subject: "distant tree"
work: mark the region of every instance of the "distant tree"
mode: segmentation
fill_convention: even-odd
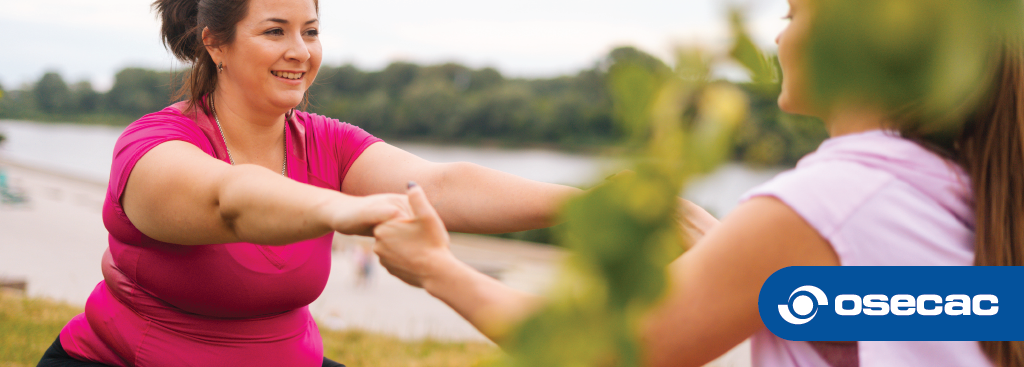
[[[381,73],[381,82],[390,97],[396,97],[400,95],[402,91],[414,81],[419,73],[420,67],[415,64],[404,62],[394,62],[385,68]]]
[[[94,90],[90,82],[88,81],[81,81],[72,86],[71,91],[74,108],[79,112],[87,113],[96,111],[100,106],[102,95]]]
[[[316,81],[310,88],[308,94],[311,102],[310,111],[325,114],[333,117],[337,116],[327,111],[334,112],[337,108],[337,104],[343,100],[348,100],[352,98],[358,98],[367,94],[372,91],[372,79],[368,73],[360,70],[353,65],[349,64],[338,67],[322,66],[319,72]]]
[[[495,69],[490,67],[473,71],[470,73],[470,90],[481,90],[494,87],[504,82],[505,80],[501,73]]]
[[[533,125],[538,119],[534,96],[528,85],[524,83],[504,83],[499,87],[491,88],[481,92],[467,107],[466,119],[464,129],[465,135],[472,137],[479,137],[518,140],[532,136]]]
[[[415,82],[405,89],[402,98],[400,114],[394,123],[395,133],[405,136],[427,136],[431,135],[448,137],[457,136],[462,129],[456,118],[460,105],[460,100],[457,89],[450,80],[442,73],[438,73],[431,77],[418,78]]]
[[[613,108],[609,75],[624,68],[651,78],[652,85],[673,78],[687,78],[687,70],[674,70],[657,58],[634,47],[621,47],[613,50],[590,67],[575,74],[543,79],[506,78],[495,68],[474,69],[457,63],[429,65],[396,62],[379,71],[365,71],[353,65],[323,66],[309,92],[308,111],[351,123],[384,138],[444,140],[454,142],[499,141],[509,143],[551,143],[573,148],[608,145],[627,141],[626,137],[644,133],[630,130],[629,124],[614,123],[625,113]],[[6,92],[0,85],[0,119],[40,119],[40,112],[56,114],[59,119],[87,118],[87,114],[101,112],[133,118],[162,109],[170,102],[171,92],[182,84],[182,74],[127,67],[116,74],[114,85],[108,93],[96,92],[87,80],[68,87],[57,73],[48,73],[37,83]],[[779,89],[777,84],[751,82],[738,85],[748,93],[752,110],[733,141],[732,158],[756,165],[791,165],[800,157],[814,149],[826,135],[822,123],[814,119],[781,113],[776,104]],[[766,68],[778,68],[777,61],[766,60]],[[633,96],[649,95],[641,88]],[[646,105],[643,100],[633,105]]]
[[[39,110],[34,99],[34,85],[25,85],[19,90],[14,90],[6,91],[0,101],[0,118],[11,119],[24,119],[33,115],[37,115]]]
[[[47,72],[35,86],[34,92],[37,108],[42,112],[51,114],[72,112],[73,104],[70,90],[59,73],[53,72]]]
[[[165,72],[160,72],[138,68],[127,68],[122,70],[115,75],[115,81],[113,86],[106,96],[107,104],[111,111],[134,116],[139,116],[160,110],[170,103],[171,95],[172,74]]]
[[[396,136],[393,126],[394,122],[395,109],[391,107],[393,103],[393,99],[389,97],[383,89],[378,89],[368,93],[361,98],[351,100],[351,103],[346,103],[337,110],[337,114],[331,114],[329,116],[353,123],[365,129],[372,134],[384,136]]]

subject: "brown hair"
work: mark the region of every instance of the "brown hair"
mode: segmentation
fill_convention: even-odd
[[[985,98],[981,98],[975,112],[967,118],[954,140],[941,136],[921,134],[919,129],[903,127],[902,134],[941,154],[951,158],[963,167],[971,179],[975,222],[975,266],[1024,266],[1024,215],[1024,165],[1024,45],[1019,37],[1009,37],[1002,46],[994,65],[994,72]],[[980,341],[981,348],[997,367],[1024,367],[1024,341]]]
[[[974,201],[975,225],[975,266],[1024,266],[1024,222],[1024,201],[1020,200],[1024,192],[1024,90],[1024,57],[1019,40],[1014,40],[1002,51],[1000,67],[996,75],[995,89],[974,118],[966,124],[956,147],[957,156],[971,178]],[[1024,366],[1024,341],[981,341],[981,348],[998,367]]]
[[[207,114],[207,107],[200,99],[216,90],[218,76],[217,67],[206,49],[207,46],[216,47],[234,42],[236,26],[247,15],[249,0],[157,0],[152,3],[162,21],[161,37],[165,46],[181,61],[192,66],[183,83],[174,96],[175,100],[187,97],[189,101],[189,109],[200,105]],[[214,44],[203,44],[202,35],[203,29],[208,29],[214,40]],[[313,0],[315,10],[319,11],[318,0]]]

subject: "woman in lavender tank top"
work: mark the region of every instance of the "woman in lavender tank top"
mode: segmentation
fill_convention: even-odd
[[[193,67],[179,95],[188,99],[143,117],[126,128],[116,145],[103,217],[111,243],[102,263],[104,278],[92,292],[83,313],[69,322],[39,365],[180,366],[337,366],[323,357],[320,335],[307,307],[326,286],[333,232],[368,236],[383,221],[412,216],[405,191],[407,182],[415,180],[432,192],[429,198],[450,230],[475,233],[504,233],[551,226],[560,203],[579,191],[575,188],[532,181],[467,163],[434,164],[385,143],[359,128],[328,118],[295,110],[314,81],[322,60],[317,0],[157,0],[154,5],[162,20],[162,39],[175,56]]]
[[[815,18],[838,6],[858,7],[858,0],[790,0],[789,26],[776,38],[784,77],[778,105],[787,112],[821,117],[831,136],[814,152],[801,159],[797,166],[745,194],[740,205],[720,223],[696,222],[697,231],[687,231],[695,245],[669,267],[673,282],[664,301],[649,315],[643,338],[647,363],[656,366],[700,366],[750,338],[754,366],[1024,366],[1024,342],[978,342],[974,341],[815,343],[782,340],[766,329],[758,313],[758,293],[768,276],[787,266],[894,265],[968,266],[973,265],[1024,265],[1024,204],[1020,201],[1024,186],[1024,48],[1020,33],[1021,13],[999,14],[1011,18],[1014,30],[984,35],[977,45],[982,62],[956,64],[961,77],[972,64],[979,67],[974,89],[945,91],[960,97],[948,101],[949,113],[931,117],[950,120],[943,125],[908,110],[907,105],[887,106],[877,96],[904,93],[908,90],[857,90],[861,85],[839,85],[835,95],[852,98],[824,103],[810,96],[817,80],[850,65],[872,67],[906,66],[885,58],[888,36],[873,34],[876,48],[828,65],[808,50],[814,38],[818,46],[838,50],[849,45],[836,40],[856,30],[830,28],[831,33],[818,33],[828,24]],[[412,187],[408,194],[416,220],[396,219],[377,227],[378,253],[391,271],[444,301],[491,338],[501,343],[500,330],[486,326],[517,321],[541,300],[509,288],[457,261],[448,250],[444,226],[428,200],[429,187]],[[943,2],[883,1],[902,24],[945,24],[930,7]],[[963,60],[929,59],[902,73],[938,72],[928,68]],[[923,36],[913,50],[939,53],[943,48]],[[930,85],[907,98],[909,102],[922,101],[936,86]],[[977,6],[977,2],[949,2]]]

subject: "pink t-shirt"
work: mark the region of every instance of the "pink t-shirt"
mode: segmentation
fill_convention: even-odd
[[[73,318],[62,331],[59,340],[73,358],[117,366],[214,366],[243,365],[321,366],[323,357],[321,338],[307,306],[320,295],[329,277],[332,234],[284,246],[266,246],[244,243],[185,246],[159,242],[144,235],[130,222],[121,205],[122,193],[135,163],[152,148],[171,139],[189,142],[215,158],[229,162],[219,130],[209,115],[186,110],[184,101],[147,116],[129,125],[116,143],[106,199],[103,208],[103,221],[109,233],[109,249],[102,262],[104,280],[97,285],[87,302],[84,313]],[[381,141],[357,127],[313,114],[297,112],[287,121],[285,134],[288,177],[296,181],[338,191],[350,166],[369,145]]]
[[[878,130],[827,139],[816,151],[800,160],[795,169],[782,173],[770,181],[745,193],[743,201],[759,196],[775,197],[789,206],[815,229],[830,243],[843,266],[971,266],[974,260],[974,225],[969,178],[959,166],[892,132]],[[939,341],[917,342],[895,341],[866,341],[856,343],[859,366],[992,366],[976,341]],[[766,329],[752,336],[753,366],[777,367],[786,366],[829,366],[811,343],[783,340]]]

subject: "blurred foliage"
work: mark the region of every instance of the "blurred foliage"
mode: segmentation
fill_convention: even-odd
[[[749,161],[785,161],[814,145],[798,143],[824,136],[821,125],[810,119],[779,114],[771,105],[779,93],[781,72],[777,59],[758,50],[744,31],[742,16],[734,11],[731,22],[735,38],[729,57],[750,72],[750,82],[739,87],[709,79],[709,71],[721,60],[696,50],[681,51],[672,74],[644,62],[624,62],[611,67],[608,79],[614,117],[628,134],[627,142],[637,154],[632,163],[636,174],[600,185],[569,203],[563,215],[567,225],[555,236],[574,252],[557,284],[550,291],[546,307],[520,324],[510,337],[503,366],[637,366],[643,364],[639,342],[640,317],[661,295],[667,283],[665,268],[683,249],[674,216],[678,193],[691,176],[709,171],[733,153]],[[809,27],[787,39],[807,42],[792,46],[798,69],[810,85],[786,85],[804,93],[812,113],[825,115],[859,109],[885,113],[896,124],[915,124],[919,131],[942,134],[955,133],[992,85],[992,73],[1001,52],[1020,52],[1024,2],[1004,0],[957,1],[949,0],[824,0],[797,2],[796,19],[812,20]],[[751,116],[743,116],[749,104]],[[731,137],[738,125],[741,133]]]
[[[641,58],[627,58],[610,66],[608,80],[615,118],[629,134],[625,142],[633,147],[632,173],[618,176],[588,191],[568,204],[563,213],[566,222],[556,236],[572,253],[544,308],[520,324],[504,347],[510,356],[496,365],[504,366],[638,366],[642,364],[642,350],[637,340],[642,313],[659,300],[667,284],[666,268],[685,248],[677,221],[678,195],[691,177],[710,172],[731,156],[734,131],[748,118],[749,93],[731,83],[713,80],[710,73],[714,65],[724,60],[697,50],[681,50],[673,69]],[[779,74],[771,59],[750,43],[738,17],[734,24],[736,44],[730,57],[749,71],[752,82],[746,86],[748,90],[772,90],[779,81]]]
[[[946,135],[951,138],[979,99],[985,97],[985,87],[991,84],[993,70],[999,60],[993,58],[1004,46],[1008,38],[1019,41],[1024,2],[1012,0],[986,0],[968,1],[946,0],[821,0],[814,3],[814,15],[807,47],[811,85],[809,94],[819,110],[825,111],[836,106],[869,106],[893,113],[903,124],[910,124],[928,134]]]
[[[398,61],[379,71],[364,71],[352,65],[322,67],[310,93],[309,111],[353,123],[382,138],[397,140],[416,140],[439,143],[529,145],[573,149],[597,150],[623,145],[637,148],[647,137],[644,131],[634,131],[638,123],[615,124],[615,120],[636,112],[624,110],[643,102],[613,105],[609,84],[612,71],[628,63],[652,78],[663,79],[674,73],[673,69],[658,58],[632,47],[621,47],[613,50],[589,68],[572,75],[546,79],[525,79],[507,78],[493,68],[472,69],[455,63],[425,66]],[[124,125],[148,113],[158,111],[171,103],[171,95],[181,84],[183,73],[160,72],[136,68],[126,68],[117,73],[112,88],[106,92],[97,92],[87,80],[68,84],[57,72],[48,72],[38,82],[10,92],[0,100],[0,118],[43,121],[95,122]],[[738,85],[750,94],[754,112],[743,123],[742,134],[736,137],[730,157],[757,165],[791,165],[801,156],[814,149],[825,135],[819,122],[781,114],[775,104],[779,86],[755,80]],[[771,78],[777,77],[777,63],[773,57],[758,61],[758,74]],[[550,233],[536,232],[512,236],[550,239]],[[651,98],[646,93],[623,98]],[[744,44],[753,45],[747,37]]]

